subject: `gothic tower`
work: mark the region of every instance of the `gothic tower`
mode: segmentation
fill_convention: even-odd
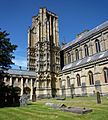
[[[45,8],[40,8],[39,12],[37,16],[33,16],[32,21],[32,27],[29,27],[28,34],[28,55],[27,59],[28,63],[28,70],[36,71],[37,89],[37,95],[42,96],[49,96],[55,97],[57,91],[56,88],[56,81],[59,69],[60,69],[60,53],[59,40],[58,21],[58,16],[55,14],[49,11]]]

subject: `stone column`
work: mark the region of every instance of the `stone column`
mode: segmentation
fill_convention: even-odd
[[[74,48],[73,53],[74,61],[76,61],[76,52]]]
[[[16,83],[18,83],[18,77],[16,77]]]
[[[55,26],[56,28],[55,23],[55,18],[53,18],[53,41],[56,46],[57,44],[55,39],[56,37],[56,33],[55,30],[56,30]]]
[[[31,41],[30,36],[31,35],[30,32],[30,27],[28,30],[28,47],[32,46],[31,45]]]
[[[71,62],[74,62],[74,54],[72,49],[71,52]]]
[[[37,87],[37,80],[35,80],[34,85],[34,87]]]
[[[86,77],[87,74],[84,68],[83,68],[81,72],[81,83],[82,89],[81,87],[82,95],[82,96],[86,96],[87,94],[86,81],[86,79],[87,75]]]
[[[40,38],[41,40],[39,41],[43,41],[43,15],[42,10],[41,8],[39,12],[40,18],[40,24],[39,22],[40,26]]]
[[[105,39],[106,50],[108,50],[108,35],[105,35],[104,39]]]
[[[101,39],[101,47],[102,51],[105,51],[106,49],[105,41],[103,33],[102,32]]]
[[[49,41],[49,35],[50,37],[49,32],[49,21],[47,21],[47,41]]]
[[[39,94],[39,80],[37,78],[36,82],[37,80],[36,89],[36,95],[38,98]]]
[[[46,16],[46,8],[44,8],[43,11],[43,41],[46,41],[46,19],[47,21]]]
[[[23,94],[23,87],[24,89],[23,82],[23,78],[21,78],[21,97]]]
[[[90,41],[89,48],[89,55],[93,55],[93,48],[92,41]]]
[[[50,27],[49,29],[50,33],[50,36],[52,36],[52,30],[51,19],[51,15],[49,19],[50,23]]]
[[[56,39],[55,37],[56,41],[55,39],[57,47],[59,44],[59,36],[58,23],[58,19],[57,17],[55,23],[56,21],[55,25],[56,23],[56,30],[55,28],[56,34]]]
[[[12,83],[12,77],[10,75],[10,82],[9,84],[11,87]]]
[[[82,53],[82,47],[80,45],[79,52],[79,59],[82,59],[83,58]]]
[[[32,100],[33,90],[33,80],[31,78],[31,86],[30,84],[31,88],[30,86],[31,90],[30,95],[30,100]]]
[[[44,82],[45,82],[45,88],[47,88],[47,77]]]
[[[36,37],[37,35],[37,43],[39,40],[39,33],[40,35],[39,30],[39,20],[37,20],[37,29],[36,33],[37,31]]]
[[[70,80],[71,84],[75,84],[75,76],[73,71],[71,71],[71,79],[70,77],[71,81]]]
[[[99,65],[96,65],[94,68],[94,80],[96,81],[94,81],[96,93],[97,91],[100,92],[101,92],[101,81],[102,83],[101,78],[101,69]]]
[[[46,98],[47,96],[47,91],[48,93],[47,88],[47,77],[44,82],[44,94]]]
[[[37,81],[36,87],[39,88],[39,81]]]
[[[28,83],[28,78],[26,78],[25,84],[26,86],[30,83]]]

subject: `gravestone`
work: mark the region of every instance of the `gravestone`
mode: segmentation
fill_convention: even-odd
[[[20,100],[20,106],[26,106],[28,102],[29,98],[29,95],[25,94],[23,94],[20,98],[19,102]]]
[[[87,95],[86,84],[84,81],[82,84],[82,96],[86,96]]]
[[[36,90],[36,86],[34,89],[33,87],[33,93],[32,98],[32,102],[36,102],[36,92],[35,94]]]
[[[65,100],[67,98],[65,97],[56,97],[56,100]]]
[[[74,85],[73,83],[70,88],[71,90],[71,97],[73,100],[74,96],[74,88],[75,90]]]
[[[93,109],[86,108],[72,107],[68,107],[64,104],[59,105],[61,104],[48,103],[46,103],[44,104],[55,109],[60,109],[58,110],[69,112],[80,114],[85,114],[93,111],[91,110]]]
[[[101,104],[101,99],[100,94],[101,93],[97,92],[97,104]]]
[[[96,91],[101,91],[101,89],[100,80],[96,80],[95,83],[95,87]]]
[[[70,112],[80,114],[85,114],[93,111],[91,110],[93,109],[85,108],[73,107],[62,107],[59,109],[63,111]]]
[[[34,93],[32,96],[32,102],[36,102],[36,95]]]

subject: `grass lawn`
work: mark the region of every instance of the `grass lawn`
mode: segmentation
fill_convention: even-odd
[[[106,97],[102,97],[102,104],[96,104],[96,98],[94,97],[78,97],[73,99],[69,98],[65,99],[67,100],[61,101],[53,99],[47,99],[39,100],[36,102],[29,105],[25,107],[16,107],[0,108],[0,120],[108,120],[108,99]],[[93,110],[93,112],[86,114],[82,115],[73,113],[60,111],[46,106],[45,105],[46,102],[51,102],[59,104],[61,104],[63,103],[68,106],[83,107],[92,108]]]

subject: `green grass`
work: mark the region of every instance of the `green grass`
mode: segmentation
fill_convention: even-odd
[[[102,97],[102,104],[96,104],[96,98],[94,97],[76,97],[78,98],[70,99],[72,98],[68,98],[64,101],[61,101],[53,99],[46,99],[40,100],[25,107],[16,107],[0,108],[0,120],[108,120],[108,101],[106,97]],[[62,111],[56,110],[45,105],[46,102],[52,102],[58,104],[63,104],[63,103],[68,106],[83,107],[92,108],[93,110],[93,112],[86,114],[82,115],[68,112],[64,112]]]

